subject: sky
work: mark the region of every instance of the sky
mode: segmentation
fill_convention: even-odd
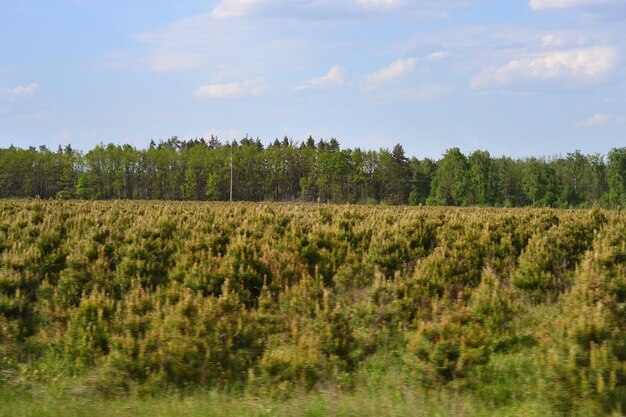
[[[337,138],[343,147],[367,149],[391,148],[399,142],[410,157],[438,157],[453,146],[467,153],[480,149],[515,157],[564,154],[578,149],[585,153],[607,153],[611,148],[626,146],[626,0],[102,0],[3,0],[0,4],[0,147],[45,145],[54,149],[60,144],[87,150],[100,143],[126,143],[145,148],[151,139],[217,137],[223,141],[244,137],[260,138],[264,143],[287,136],[295,140]]]

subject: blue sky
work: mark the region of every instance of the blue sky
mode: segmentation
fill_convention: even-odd
[[[338,139],[343,146],[376,149],[402,143],[408,155],[437,157],[454,145],[467,152],[482,148],[497,156],[555,155],[579,149],[587,153],[606,153],[611,147],[626,146],[626,0],[98,0],[4,0],[0,6],[0,146],[55,146],[68,143],[85,150],[99,143],[129,143],[144,148],[151,139],[207,137],[215,133],[222,141],[249,135],[267,143],[275,137]]]

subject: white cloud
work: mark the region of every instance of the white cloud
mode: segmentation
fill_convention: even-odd
[[[345,69],[340,66],[333,66],[325,75],[320,77],[311,79],[307,81],[305,85],[297,88],[297,89],[318,88],[323,89],[334,88],[339,87],[343,85],[345,81]]]
[[[393,62],[388,66],[373,73],[368,75],[364,78],[363,87],[366,89],[371,89],[376,88],[382,85],[401,78],[411,73],[415,69],[417,62],[417,58],[408,58],[406,59],[401,59]]]
[[[601,125],[605,125],[612,122],[613,118],[612,116],[600,113],[598,113],[590,118],[576,123],[575,127],[579,128],[590,127]]]
[[[38,92],[40,87],[38,83],[32,83],[26,86],[18,86],[14,88],[0,88],[0,93],[8,94],[14,97],[25,96],[29,96],[33,95]]]
[[[9,91],[10,93],[18,95],[32,95],[36,93],[39,89],[39,84],[35,83],[32,83],[26,86],[19,86]]]
[[[347,58],[362,53],[358,50],[362,44],[357,34],[345,34],[343,28],[369,26],[375,19],[398,19],[404,22],[415,19],[439,18],[453,10],[467,5],[469,0],[368,0],[369,6],[395,7],[382,14],[379,9],[368,9],[358,5],[355,0],[219,0],[207,12],[175,20],[168,24],[154,30],[133,34],[132,40],[143,45],[109,53],[93,63],[97,66],[117,70],[147,71],[160,73],[201,69],[210,75],[214,83],[232,79],[248,79],[252,74],[268,76],[277,72],[300,72],[304,68],[311,68],[319,62],[319,58],[331,50],[338,51]],[[373,41],[368,48],[380,48],[388,46],[387,36]],[[397,55],[402,56],[412,52],[404,51]],[[241,56],[249,57],[242,61]]]
[[[219,98],[240,97],[244,96],[257,95],[264,91],[267,87],[262,77],[258,77],[254,79],[222,84],[208,84],[200,87],[194,92],[194,96],[200,98]]]
[[[542,46],[550,48],[551,47],[557,48],[562,47],[565,45],[566,41],[561,37],[554,34],[549,34],[547,35],[546,35],[541,38],[541,42]]]
[[[130,68],[158,72],[190,70],[200,68],[211,76],[215,83],[230,79],[247,79],[251,73],[256,75],[274,73],[279,66],[281,69],[299,67],[306,56],[305,52],[306,48],[300,35],[301,24],[294,22],[287,22],[279,26],[270,21],[260,21],[253,24],[243,21],[234,21],[216,18],[210,12],[177,20],[157,30],[135,34],[132,39],[147,46],[131,53],[110,54],[104,61],[105,66],[112,68]]]
[[[614,5],[619,4],[619,0],[529,0],[529,7],[533,10],[559,9],[576,8],[581,8],[601,6]]]
[[[425,60],[432,61],[437,61],[442,60],[447,58],[451,56],[450,52],[446,51],[438,51],[428,55]]]
[[[577,122],[574,126],[577,128],[588,128],[601,126],[614,125],[623,125],[626,121],[626,117],[620,117],[606,114],[602,113],[598,113],[588,119]]]
[[[470,85],[472,89],[511,88],[521,87],[526,88],[537,82],[581,82],[597,81],[611,72],[615,67],[617,59],[617,50],[612,47],[592,47],[562,51],[556,51],[533,56],[515,59],[500,67],[488,67],[471,79]]]

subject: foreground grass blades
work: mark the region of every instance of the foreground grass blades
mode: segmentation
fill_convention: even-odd
[[[120,398],[114,399],[90,398],[39,398],[7,396],[0,398],[0,417],[18,416],[23,417],[91,417],[95,415],[105,417],[147,416],[154,417],[172,417],[176,416],[195,417],[323,417],[330,416],[347,417],[351,416],[374,417],[383,416],[440,417],[456,416],[477,417],[550,417],[563,415],[554,411],[549,403],[534,401],[512,404],[494,409],[470,396],[450,393],[429,394],[388,391],[368,392],[358,391],[349,394],[322,392],[304,394],[282,401],[251,396],[234,396],[211,392],[182,397],[174,395],[155,398]],[[576,411],[567,415],[573,417],[594,417],[592,412]],[[616,412],[612,417],[620,417]]]

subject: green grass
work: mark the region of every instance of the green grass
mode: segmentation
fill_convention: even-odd
[[[456,416],[479,417],[495,416],[504,417],[538,417],[557,416],[548,405],[536,401],[517,403],[495,409],[471,397],[447,392],[428,395],[420,391],[382,389],[365,391],[358,390],[353,393],[339,393],[330,391],[322,391],[306,394],[282,401],[243,395],[231,395],[214,392],[184,396],[171,395],[153,398],[129,397],[110,399],[85,395],[66,395],[52,396],[44,394],[35,395],[5,391],[0,394],[0,417],[138,417],[142,416],[157,417],[183,416],[188,417],[258,417],[291,416],[315,417],[336,416],[342,417],[355,416],[399,416],[433,417]],[[593,415],[581,412],[569,415],[579,417]]]

